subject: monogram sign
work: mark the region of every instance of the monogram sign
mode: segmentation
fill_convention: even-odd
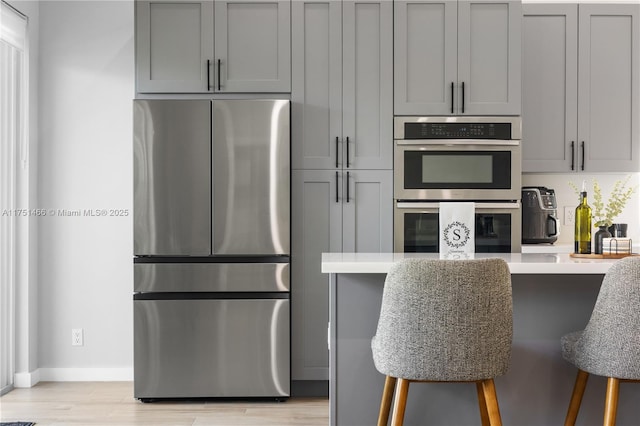
[[[439,240],[439,250],[441,258],[450,259],[457,259],[472,258],[475,251],[475,203],[471,202],[441,202],[439,209],[439,227],[440,231]]]

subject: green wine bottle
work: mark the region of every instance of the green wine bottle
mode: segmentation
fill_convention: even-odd
[[[591,208],[587,203],[587,194],[584,181],[582,191],[580,194],[580,204],[576,207],[575,214],[575,234],[574,238],[575,242],[575,254],[591,254],[591,240],[592,218],[592,212]]]

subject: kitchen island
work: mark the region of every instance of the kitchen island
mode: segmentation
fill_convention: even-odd
[[[512,275],[514,326],[511,366],[509,372],[495,381],[503,424],[519,426],[547,426],[563,424],[577,370],[561,358],[560,337],[568,332],[583,329],[589,319],[604,275],[615,260],[575,259],[564,253],[483,254],[476,254],[474,258],[501,257],[508,262]],[[375,425],[385,376],[375,370],[369,343],[376,330],[385,276],[393,262],[408,257],[438,258],[438,254],[366,253],[323,253],[322,272],[329,274],[330,300],[329,346],[330,350],[330,425],[347,426]],[[419,383],[411,385],[404,425],[479,425],[480,421],[475,385],[463,383],[436,384]],[[591,375],[576,424],[581,425],[602,425],[606,379]],[[640,385],[626,384],[621,386],[617,425],[637,425],[640,414],[637,402],[640,398]]]

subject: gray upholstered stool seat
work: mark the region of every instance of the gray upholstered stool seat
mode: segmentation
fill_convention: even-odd
[[[513,332],[511,278],[508,266],[504,260],[495,258],[472,260],[440,260],[406,259],[394,264],[386,277],[378,326],[372,341],[373,360],[377,370],[386,376],[378,422],[379,426],[387,424],[396,382],[397,389],[392,421],[394,425],[402,425],[410,381],[452,382],[457,381],[476,382],[482,424],[500,425],[501,421],[493,378],[506,373],[509,367]]]
[[[615,425],[620,380],[636,381],[640,380],[640,257],[628,257],[613,264],[605,276],[589,322],[584,330],[570,333],[561,338],[562,357],[579,369],[564,425],[574,425],[577,417],[589,374],[607,377],[608,381],[605,402],[604,425]]]

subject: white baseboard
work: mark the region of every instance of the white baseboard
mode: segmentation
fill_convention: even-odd
[[[29,388],[37,384],[40,380],[40,370],[34,370],[36,371],[25,373],[18,373],[14,374],[14,388]]]
[[[30,373],[16,373],[13,385],[17,388],[31,387],[41,381],[51,381],[55,382],[74,381],[133,381],[133,367],[127,368],[42,368]]]

